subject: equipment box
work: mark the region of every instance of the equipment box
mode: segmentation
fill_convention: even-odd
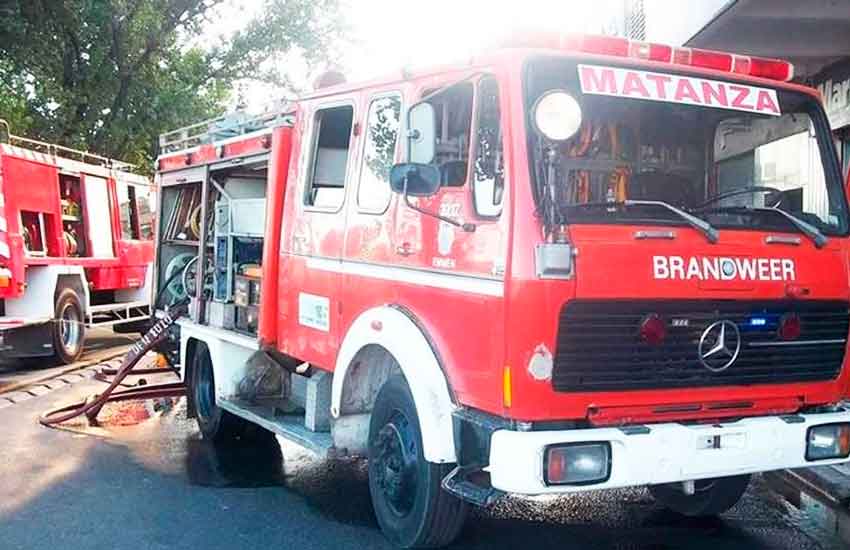
[[[261,286],[261,279],[257,277],[245,275],[236,275],[234,283],[234,302],[236,306],[236,327],[238,330],[255,334],[257,330],[258,308],[260,302]]]
[[[235,278],[234,301],[237,306],[243,307],[251,305],[259,306],[260,298],[261,280],[259,278],[242,275],[237,275]]]

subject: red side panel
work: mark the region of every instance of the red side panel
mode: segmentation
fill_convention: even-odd
[[[4,157],[0,154],[0,299],[17,296],[19,292],[16,280],[20,280],[22,273],[14,274],[12,269],[13,265],[12,258],[13,251],[11,247],[9,236],[9,226],[8,217],[6,211],[6,200],[4,192],[3,171],[3,163]]]
[[[281,222],[292,144],[292,128],[281,127],[274,130],[272,137],[272,148],[266,195],[266,222],[263,255],[263,287],[258,325],[258,336],[261,346],[274,346],[276,342],[277,318],[277,286],[279,282],[279,263]]]
[[[86,269],[86,277],[91,286],[92,290],[113,290],[137,288],[144,286],[146,270],[147,266],[142,265],[138,266],[126,266],[104,267]]]
[[[221,144],[205,144],[193,149],[173,154],[164,155],[158,159],[157,170],[161,172],[179,169],[194,165],[199,165],[229,158],[261,153],[271,145],[271,138],[269,133],[261,133],[260,135],[252,134]]]
[[[9,155],[2,155],[2,190],[4,206],[0,210],[4,214],[6,229],[5,240],[9,248],[9,258],[0,258],[0,263],[8,262],[7,266],[12,273],[12,287],[2,296],[9,298],[22,296],[24,290],[21,284],[25,279],[25,266],[23,228],[21,226],[21,211],[43,213],[45,217],[45,245],[49,254],[58,255],[63,248],[61,230],[61,207],[56,189],[57,167],[32,160],[20,158]],[[41,182],[53,182],[53,186],[45,185]]]

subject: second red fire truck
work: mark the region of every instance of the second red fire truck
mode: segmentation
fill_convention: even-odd
[[[151,313],[150,302],[156,193],[147,177],[133,172],[128,164],[89,153],[13,135],[4,121],[0,120],[0,358],[5,360],[51,356],[64,363],[72,363],[83,353],[86,329],[95,326],[110,326],[116,329],[137,331],[146,325]]]
[[[846,367],[850,290],[847,191],[817,92],[790,82],[794,68],[783,61],[601,37],[532,36],[458,65],[403,73],[379,81],[325,87],[261,119],[219,119],[164,136],[158,166],[161,198],[156,280],[163,303],[189,300],[190,317],[179,320],[174,339],[190,394],[189,405],[205,437],[227,441],[253,423],[323,454],[368,456],[369,485],[377,522],[392,541],[402,547],[443,545],[459,534],[469,504],[484,505],[505,494],[541,495],[647,484],[658,501],[684,515],[720,514],[738,502],[754,472],[844,462],[850,454],[850,413],[839,405],[850,389],[850,370]]]

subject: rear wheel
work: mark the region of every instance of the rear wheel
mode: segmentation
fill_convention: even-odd
[[[406,548],[443,546],[453,541],[461,530],[468,509],[465,503],[442,489],[441,482],[454,465],[429,463],[424,459],[421,433],[414,402],[403,376],[394,376],[387,381],[379,393],[371,416],[368,451],[369,488],[376,517],[385,535],[396,545]]]
[[[56,357],[63,363],[67,364],[75,362],[82,355],[85,336],[85,322],[83,309],[79,297],[73,289],[65,288],[58,294],[55,305],[54,323],[52,329],[53,345]]]
[[[207,346],[200,342],[193,356],[190,383],[197,423],[204,439],[216,442],[223,442],[237,438],[243,434],[249,425],[246,421],[223,410],[216,403],[214,374],[210,355]]]
[[[667,484],[650,486],[649,489],[656,501],[673,511],[684,516],[695,517],[715,516],[727,511],[737,503],[745,492],[750,480],[750,475],[737,476],[699,480],[694,482],[694,494],[690,495],[683,492],[680,483]]]

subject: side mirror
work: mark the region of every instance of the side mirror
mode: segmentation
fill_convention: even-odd
[[[397,193],[405,193],[411,196],[429,196],[435,194],[440,188],[441,177],[440,170],[435,166],[429,164],[413,163],[403,163],[394,165],[390,172],[390,185],[392,190]]]
[[[409,162],[414,163],[427,164],[433,161],[436,147],[436,115],[433,105],[427,102],[423,102],[414,105],[408,110],[407,117],[408,157]]]

